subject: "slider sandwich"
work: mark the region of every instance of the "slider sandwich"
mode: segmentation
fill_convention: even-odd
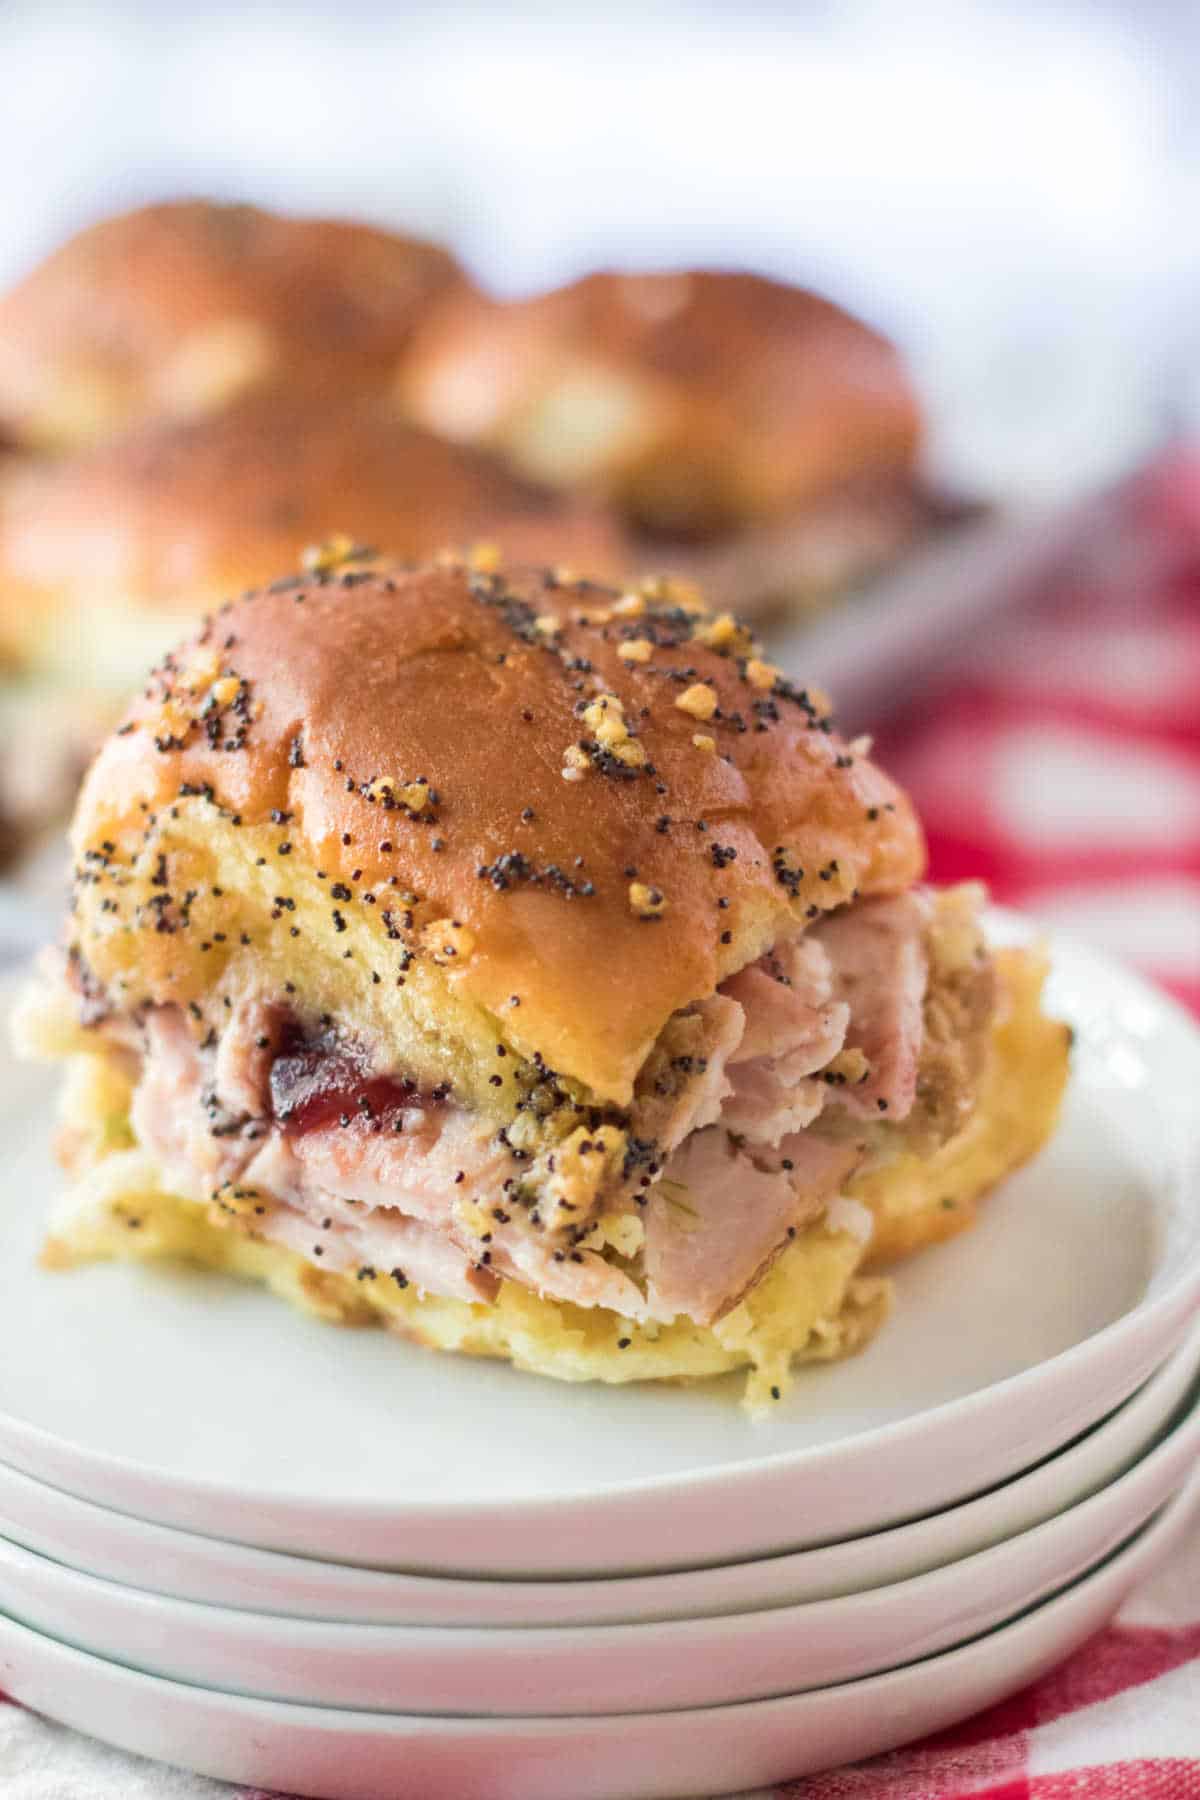
[[[626,590],[535,569],[447,557],[415,570],[375,559],[334,559],[223,606],[153,673],[89,772],[74,821],[75,891],[64,946],[22,1004],[17,1029],[25,1051],[68,1064],[60,1152],[71,1181],[51,1220],[44,1260],[59,1268],[101,1257],[180,1257],[255,1279],[313,1313],[568,1380],[693,1379],[744,1368],[753,1405],[784,1394],[797,1366],[860,1349],[886,1316],[890,1287],[872,1265],[967,1224],[977,1199],[1046,1140],[1066,1075],[1066,1029],[1040,1011],[1041,958],[988,947],[975,890],[924,887],[922,836],[908,800],[833,723],[827,699],[763,662],[746,630],[667,582]]]
[[[354,545],[382,546],[402,560],[424,561],[446,545],[469,546],[484,539],[518,560],[559,561],[611,576],[626,573],[627,546],[606,512],[514,475],[493,458],[404,422],[383,401],[357,393],[323,396],[302,391],[246,395],[211,417],[148,421],[111,442],[55,460],[19,459],[0,465],[0,652],[11,669],[73,688],[110,690],[122,700],[151,664],[227,595],[265,583],[338,534]]]
[[[39,831],[66,818],[87,762],[145,669],[227,595],[266,582],[340,531],[349,545],[383,545],[400,558],[423,560],[447,544],[493,543],[520,560],[558,559],[605,574],[623,573],[628,557],[623,535],[602,508],[525,481],[486,455],[405,423],[379,399],[354,393],[323,395],[300,389],[293,393],[254,392],[200,418],[148,420],[114,440],[52,460],[15,456],[0,464],[0,720],[0,835],[11,854],[19,853]]]
[[[352,221],[282,216],[245,204],[177,199],[102,219],[66,240],[0,299],[0,438],[58,452],[103,440],[146,418],[208,415],[251,391],[369,392],[386,380],[416,324],[430,306],[468,281],[453,257],[436,245]]]
[[[639,542],[640,562],[698,580],[712,601],[755,609],[803,608],[843,591],[949,520],[948,502],[931,491],[917,467],[924,425],[918,397],[897,348],[861,320],[813,292],[743,271],[683,270],[644,274],[598,273],[532,298],[506,303],[469,288],[452,290],[419,321],[400,360],[395,395],[414,418],[443,435],[486,447],[534,479],[600,497],[617,510]]]

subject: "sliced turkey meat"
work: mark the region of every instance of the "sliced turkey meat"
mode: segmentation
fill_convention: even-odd
[[[835,1087],[830,1099],[858,1117],[906,1119],[915,1102],[923,1033],[923,1006],[928,973],[925,938],[933,912],[932,896],[920,889],[899,896],[858,902],[813,926],[813,939],[827,954],[833,971],[834,993],[850,1009],[843,1047],[861,1052],[867,1065],[863,1079],[851,1074]]]
[[[825,1085],[811,1076],[811,1058],[800,1052],[780,1058],[760,1057],[730,1067],[731,1091],[721,1118],[727,1129],[762,1146],[777,1145],[785,1135],[806,1129],[820,1115],[828,1095]]]
[[[491,1302],[498,1288],[496,1278],[444,1233],[390,1209],[349,1216],[341,1208],[318,1219],[287,1204],[280,1204],[255,1223],[260,1235],[335,1273],[371,1272],[376,1278],[388,1278],[421,1291],[471,1302]]]
[[[901,1122],[913,1112],[924,1046],[933,897],[919,892],[859,902],[779,941],[772,950],[670,1021],[640,1076],[627,1129],[628,1155],[596,1202],[555,1230],[539,1217],[534,1162],[449,1094],[375,1067],[366,1051],[326,1029],[307,1036],[273,996],[236,988],[221,1031],[199,1045],[179,1007],[151,1008],[141,1019],[142,1068],[132,1110],[135,1130],[181,1195],[203,1201],[239,1182],[256,1196],[250,1229],[337,1273],[368,1269],[431,1293],[477,1302],[493,1298],[503,1276],[550,1298],[635,1318],[715,1320],[754,1284],[795,1231],[822,1214],[864,1152],[858,1120]],[[971,1075],[957,1038],[984,1030],[989,992],[964,912],[956,927],[967,949],[937,977],[947,1090],[956,1101]],[[644,1223],[644,1254],[606,1255],[594,1219],[626,1213]]]
[[[743,1006],[746,1022],[737,1050],[737,1061],[765,1055],[775,1056],[827,1035],[838,1039],[830,1055],[840,1046],[838,1027],[847,1017],[846,1009],[835,1004],[833,969],[826,948],[813,938],[798,936],[783,940],[755,962],[728,978],[722,985],[720,993]]]
[[[444,1103],[435,1107],[404,1107],[388,1117],[381,1131],[359,1114],[344,1128],[338,1120],[299,1133],[291,1140],[295,1170],[288,1188],[295,1193],[329,1194],[369,1208],[398,1207],[411,1216],[442,1229],[453,1225],[455,1210],[471,1202],[499,1205],[504,1197],[504,1182],[513,1180],[516,1167],[509,1152],[489,1129],[455,1104]]]
[[[836,1056],[842,1047],[850,1015],[848,1004],[832,997],[833,970],[824,947],[810,939],[796,937],[786,941],[724,983],[721,992],[742,1005],[746,1028],[728,1066],[729,1094],[720,1118],[730,1130],[764,1144],[778,1144],[783,1136],[805,1129],[821,1111],[827,1095],[826,1085],[812,1078]]]
[[[636,1131],[643,1140],[654,1143],[659,1162],[691,1133],[720,1119],[730,1088],[726,1065],[742,1041],[746,1025],[744,1009],[733,999],[720,991],[671,1018],[638,1078],[635,1100]]]
[[[645,1261],[648,1300],[653,1315],[664,1320],[682,1313],[707,1326],[731,1308],[760,1277],[794,1232],[818,1217],[859,1161],[859,1147],[801,1133],[783,1140],[777,1153],[753,1158],[720,1126],[694,1133],[672,1158],[647,1207]]]
[[[153,1008],[143,1020],[142,1070],[131,1108],[131,1122],[138,1139],[156,1154],[171,1185],[185,1198],[204,1199],[223,1183],[236,1180],[256,1146],[245,1135],[249,1122],[244,1116],[230,1113],[221,1103],[211,1082],[211,1065],[191,1034],[182,1011],[176,1007]]]
[[[621,1270],[593,1252],[532,1234],[525,1209],[506,1195],[519,1167],[493,1134],[452,1102],[429,1108],[410,1107],[392,1115],[382,1131],[362,1115],[288,1136],[276,1129],[242,1177],[309,1222],[308,1242],[312,1223],[330,1219],[329,1232],[361,1248],[360,1260],[388,1270],[398,1263],[416,1286],[461,1298],[490,1298],[497,1274],[510,1274],[541,1294],[582,1306],[602,1305],[632,1317],[645,1313],[641,1292]],[[420,1269],[406,1261],[402,1242],[389,1249],[389,1233],[416,1224],[455,1253],[444,1269],[455,1276],[454,1287],[439,1278],[443,1271],[425,1258]],[[274,1212],[260,1225],[264,1236],[278,1236]]]
[[[586,1308],[600,1306],[636,1321],[655,1316],[636,1282],[593,1250],[553,1248],[528,1236],[514,1235],[508,1243],[501,1246],[493,1262],[500,1273],[511,1275],[543,1296]]]

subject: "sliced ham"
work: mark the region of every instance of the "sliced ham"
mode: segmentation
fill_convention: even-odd
[[[296,1170],[294,1189],[351,1200],[369,1208],[392,1206],[435,1227],[451,1226],[455,1210],[464,1201],[499,1206],[505,1197],[504,1182],[513,1178],[520,1168],[490,1130],[457,1106],[446,1104],[433,1109],[412,1108],[394,1116],[383,1131],[374,1131],[366,1120],[355,1116],[345,1129],[335,1122],[292,1139]]]
[[[824,946],[809,937],[786,940],[723,983],[719,993],[739,1003],[745,1011],[745,1027],[737,1052],[737,1060],[780,1054],[811,1038],[834,997],[832,966]]]
[[[320,1267],[340,1274],[369,1270],[376,1279],[400,1280],[420,1291],[476,1303],[493,1300],[497,1289],[497,1280],[445,1234],[390,1209],[347,1217],[343,1210],[325,1226],[326,1215],[318,1221],[284,1204],[270,1210],[255,1226],[261,1236],[294,1252]]]
[[[719,1119],[730,1089],[726,1066],[743,1039],[747,1019],[741,1005],[720,991],[688,1008],[669,1021],[636,1086],[637,1135],[654,1141],[663,1159],[690,1134]]]
[[[242,1175],[242,1183],[280,1202],[255,1224],[264,1238],[282,1243],[323,1267],[342,1272],[370,1266],[381,1276],[399,1272],[413,1287],[439,1295],[473,1301],[493,1299],[497,1285],[495,1277],[479,1260],[478,1249],[458,1241],[444,1229],[444,1220],[432,1225],[410,1215],[396,1205],[366,1204],[353,1197],[322,1190],[307,1179],[303,1159],[292,1140],[274,1129]]]
[[[311,1219],[331,1218],[333,1233],[379,1221],[421,1222],[424,1230],[443,1235],[477,1277],[482,1271],[494,1290],[494,1273],[511,1275],[542,1294],[582,1306],[602,1305],[632,1318],[645,1315],[644,1297],[626,1274],[594,1253],[530,1231],[525,1209],[509,1198],[504,1185],[520,1169],[494,1135],[456,1106],[447,1104],[429,1112],[417,1108],[403,1114],[403,1130],[374,1132],[365,1121],[353,1119],[349,1127],[326,1126],[287,1141],[278,1131],[242,1177]],[[462,1207],[483,1212],[486,1239],[463,1222]],[[423,1284],[440,1293],[456,1292],[432,1279]],[[475,1289],[479,1281],[464,1273],[464,1280]],[[486,1254],[486,1272],[476,1267]]]
[[[641,1290],[628,1275],[593,1251],[554,1249],[544,1241],[513,1234],[498,1249],[492,1261],[500,1273],[514,1277],[543,1296],[585,1307],[601,1306],[635,1321],[651,1316]]]
[[[740,1043],[729,1058],[729,1090],[720,1121],[732,1131],[760,1143],[777,1144],[783,1136],[806,1128],[820,1113],[828,1091],[825,1084],[811,1078],[841,1050],[851,1012],[844,1002],[832,999],[833,971],[823,946],[802,938],[785,942],[723,984],[722,993],[741,1004],[746,1024]]]
[[[730,1068],[731,1091],[721,1116],[726,1129],[763,1145],[777,1144],[785,1135],[804,1129],[814,1121],[824,1106],[828,1091],[825,1084],[811,1077],[811,1060],[800,1052],[798,1066],[789,1058],[758,1057]]]
[[[859,1117],[903,1121],[914,1106],[923,1033],[923,1005],[928,973],[924,938],[933,911],[930,897],[919,889],[891,898],[863,901],[828,917],[813,928],[814,938],[828,955],[832,967],[835,993],[850,1008],[844,1047],[862,1051],[868,1065],[866,1078],[833,1087],[829,1099]]]
[[[931,898],[919,893],[857,903],[790,937],[669,1022],[638,1081],[624,1184],[602,1196],[602,1209],[634,1211],[646,1227],[642,1269],[583,1245],[592,1218],[581,1208],[576,1231],[550,1231],[538,1220],[535,1194],[522,1188],[534,1168],[497,1132],[439,1088],[425,1093],[403,1073],[373,1066],[366,1051],[328,1030],[311,1037],[265,994],[236,993],[218,1044],[200,1047],[178,1007],[153,1008],[144,1018],[142,1072],[134,1101],[133,1126],[180,1194],[205,1201],[226,1182],[252,1188],[265,1202],[250,1228],[326,1269],[404,1280],[424,1292],[475,1302],[492,1299],[503,1276],[549,1298],[637,1319],[714,1321],[754,1285],[794,1232],[823,1213],[863,1154],[845,1117],[904,1121],[913,1110],[923,1043]],[[840,1128],[826,1132],[818,1117],[831,1106],[842,1113]],[[965,1000],[945,1028],[957,1042]]]
[[[652,1315],[664,1321],[683,1313],[703,1325],[711,1324],[743,1296],[787,1243],[789,1231],[816,1219],[860,1159],[858,1146],[827,1142],[804,1132],[784,1139],[777,1151],[763,1158],[748,1156],[723,1128],[713,1127],[692,1135],[673,1157],[647,1208],[645,1260],[648,1299]]]
[[[250,992],[236,1001],[217,1045],[214,1063],[214,1083],[217,1095],[227,1110],[236,1115],[261,1116],[266,1112],[270,1070],[278,1050],[278,1010]]]
[[[224,1108],[205,1081],[208,1068],[203,1051],[193,1038],[182,1010],[173,1006],[150,1009],[144,1020],[142,1073],[131,1106],[131,1121],[138,1140],[156,1154],[173,1189],[185,1198],[206,1199],[224,1182],[236,1180],[256,1145],[244,1137],[244,1121]]]

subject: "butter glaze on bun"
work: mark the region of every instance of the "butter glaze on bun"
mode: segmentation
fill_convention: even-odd
[[[88,685],[133,687],[146,667],[207,609],[296,565],[303,550],[337,536],[419,562],[449,543],[468,546],[485,539],[515,558],[564,561],[602,574],[622,571],[628,554],[615,523],[601,510],[524,481],[485,455],[405,424],[385,403],[369,397],[300,394],[257,393],[201,419],[148,422],[114,442],[55,461],[14,461],[0,471],[0,641],[13,662]]]
[[[60,449],[104,438],[146,415],[208,413],[254,387],[305,383],[330,391],[372,388],[385,381],[422,311],[465,278],[452,256],[431,243],[348,221],[280,216],[250,205],[186,200],[155,204],[102,220],[67,240],[0,300],[0,424],[24,442]]]
[[[797,688],[757,658],[732,619],[697,613],[689,596],[630,594],[529,569],[483,572],[455,562],[416,570],[376,563],[296,576],[221,608],[195,643],[169,658],[93,765],[75,819],[78,945],[94,978],[118,985],[124,1003],[196,999],[220,982],[244,931],[303,987],[322,982],[321,1006],[395,1043],[398,1017],[424,1000],[445,1046],[457,1037],[466,1052],[453,1075],[483,1108],[510,1105],[511,1068],[493,1079],[495,1035],[606,1101],[627,1103],[636,1074],[670,1016],[762,953],[786,927],[865,895],[903,891],[922,871],[923,840],[908,801],[866,757],[833,733],[824,696]]]
[[[920,436],[920,411],[899,355],[886,339],[832,303],[808,291],[746,273],[701,271],[635,275],[600,273],[522,302],[506,304],[471,291],[449,297],[416,332],[401,364],[397,393],[413,416],[437,431],[494,448],[535,478],[598,491],[622,506],[640,527],[671,536],[708,536],[795,512],[853,480],[911,474]]]

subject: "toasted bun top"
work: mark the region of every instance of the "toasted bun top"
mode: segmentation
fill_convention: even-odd
[[[62,447],[106,436],[142,415],[214,411],[235,394],[266,384],[369,385],[382,379],[430,301],[464,279],[452,256],[434,245],[353,222],[279,216],[251,206],[192,200],[153,205],[103,220],[69,239],[0,300],[0,420],[28,441]]]
[[[414,334],[398,376],[401,402],[434,430],[497,447],[538,478],[595,487],[623,503],[639,523],[653,530],[709,534],[794,509],[850,478],[912,467],[920,431],[920,410],[898,354],[885,339],[834,304],[810,292],[750,274],[706,271],[640,275],[597,274],[521,303],[503,304],[471,291],[449,297]]]
[[[797,688],[755,658],[732,620],[708,618],[670,592],[632,595],[523,568],[484,573],[458,563],[409,570],[380,564],[292,578],[224,607],[192,644],[170,659],[103,749],[84,787],[72,832],[81,876],[77,905],[87,963],[104,979],[107,958],[135,961],[140,993],[160,1000],[208,989],[230,949],[213,929],[236,896],[178,898],[179,875],[154,838],[182,811],[248,835],[283,908],[290,883],[320,870],[332,900],[316,914],[306,900],[277,922],[297,968],[328,938],[341,956],[368,922],[378,941],[374,966],[347,959],[344,979],[386,1000],[396,958],[432,959],[443,970],[453,1005],[484,1011],[519,1049],[619,1104],[666,1020],[808,917],[864,893],[904,889],[922,870],[922,837],[908,801],[865,756],[833,733],[823,697]]]
[[[151,421],[114,442],[65,458],[0,468],[0,637],[17,657],[46,641],[47,611],[101,611],[109,604],[165,609],[186,619],[297,564],[303,550],[338,535],[412,561],[426,559],[445,545],[494,540],[506,554],[538,561],[555,557],[614,576],[624,569],[627,554],[616,525],[599,510],[520,480],[486,456],[403,423],[386,404],[370,398],[267,393],[245,397],[217,415],[185,421]]]

